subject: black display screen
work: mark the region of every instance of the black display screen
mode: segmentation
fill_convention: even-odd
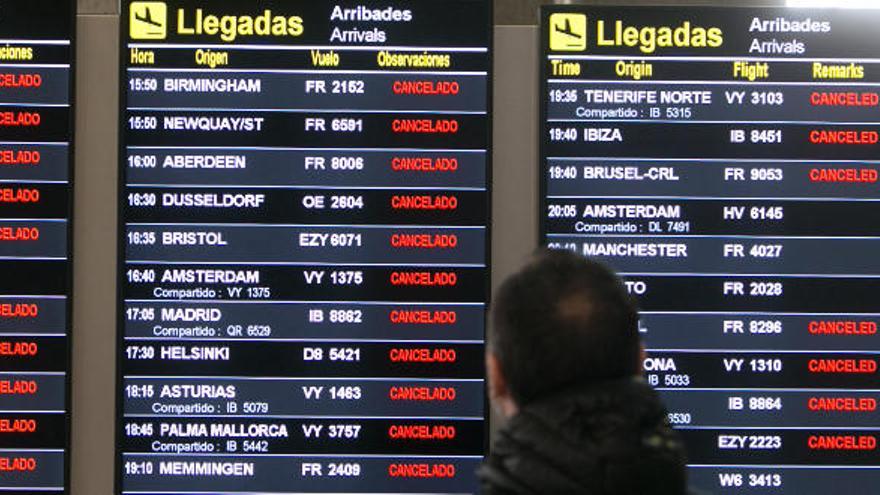
[[[880,112],[879,11],[730,8],[599,8],[559,7],[542,10],[541,121],[542,235],[546,245],[605,261],[621,272],[642,310],[641,331],[648,348],[646,379],[662,393],[675,425],[688,443],[692,484],[715,494],[776,494],[873,493],[880,481],[878,357],[880,212],[878,188]]]
[[[361,2],[179,1],[122,3],[120,311],[117,492],[142,494],[299,493],[474,493],[485,441],[483,346],[488,285],[490,2],[470,0]]]
[[[73,1],[43,0],[1,0],[0,5],[0,270],[4,274],[0,280],[0,494],[67,493],[69,430],[69,347],[71,302],[71,240],[73,101],[72,63],[75,8]]]

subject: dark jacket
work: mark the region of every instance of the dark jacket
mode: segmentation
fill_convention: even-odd
[[[654,390],[640,379],[625,379],[586,387],[528,405],[501,430],[491,452],[480,471],[483,495],[546,494],[620,495],[683,495],[687,493],[685,452],[679,437],[668,424],[666,411]]]

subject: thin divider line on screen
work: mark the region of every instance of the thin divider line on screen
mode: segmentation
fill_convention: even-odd
[[[129,107],[128,111],[150,111],[209,112],[224,112],[247,113],[263,112],[266,113],[330,113],[334,114],[345,113],[368,114],[386,114],[390,113],[399,114],[427,114],[450,115],[488,115],[485,111],[436,110],[424,110],[420,109],[414,110],[376,110],[362,109],[358,110],[344,109],[280,108],[257,108],[239,109],[227,107],[200,108],[196,107],[158,107]]]
[[[155,72],[159,73],[166,72],[209,73],[246,73],[295,74],[331,75],[340,74],[361,74],[366,75],[370,74],[393,75],[405,76],[410,75],[434,75],[457,76],[487,76],[489,72],[481,71],[452,71],[448,72],[436,71],[397,71],[375,70],[322,70],[300,69],[200,69],[187,68],[189,69],[138,68],[128,68],[127,71],[138,72]]]
[[[747,56],[743,57],[735,56],[722,56],[718,57],[704,56],[661,56],[653,55],[649,57],[651,61],[668,61],[701,62],[705,61],[712,62],[730,62],[745,61],[768,62],[788,62],[792,63],[815,62],[850,62],[873,63],[880,63],[880,58],[849,58],[845,57],[837,58],[784,57],[764,56]],[[621,56],[591,55],[562,55],[555,54],[546,56],[548,60],[620,60]],[[825,81],[816,81],[816,83],[824,85]]]
[[[237,44],[233,45],[213,44],[181,44],[129,43],[128,48],[167,49],[183,49],[212,48],[232,50],[307,51],[322,49],[331,49],[344,51],[439,51],[457,53],[488,53],[487,49],[483,47],[446,47],[440,46],[436,47],[424,46],[372,46],[350,45],[274,45],[270,44],[264,45]]]

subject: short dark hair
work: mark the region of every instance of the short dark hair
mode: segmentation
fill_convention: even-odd
[[[505,281],[496,294],[492,311],[492,323],[489,335],[489,348],[499,361],[513,399],[521,405],[581,384],[632,376],[640,372],[640,342],[638,330],[638,312],[634,299],[630,296],[621,280],[613,271],[601,264],[568,251],[540,250],[525,267]]]

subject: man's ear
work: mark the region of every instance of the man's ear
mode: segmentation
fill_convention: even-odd
[[[500,363],[496,355],[490,351],[486,353],[486,363],[488,386],[490,396],[493,400],[509,396],[509,392],[506,380],[501,369]]]
[[[516,414],[518,409],[511,395],[507,379],[502,370],[500,362],[495,354],[490,351],[486,353],[486,365],[489,395],[492,402],[500,413],[504,416],[509,418]]]

